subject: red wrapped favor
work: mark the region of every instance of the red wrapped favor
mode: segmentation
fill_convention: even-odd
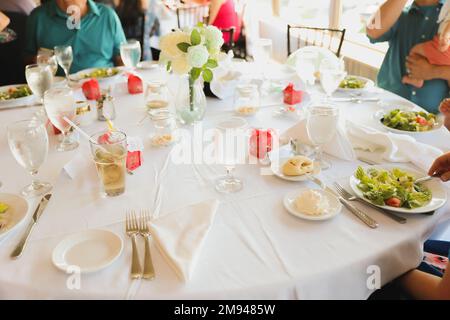
[[[299,90],[295,90],[294,85],[293,83],[289,83],[289,84],[283,91],[284,99],[284,103],[290,105],[301,103],[303,98],[303,91]]]
[[[143,92],[143,83],[141,79],[137,76],[130,74],[128,78],[128,90],[130,94],[138,94]]]
[[[260,159],[264,159],[268,152],[272,151],[273,139],[274,134],[271,129],[266,130],[258,129],[254,129],[251,135],[250,140],[250,154]]]
[[[91,79],[89,80],[84,82],[82,86],[82,90],[87,100],[97,100],[101,97],[101,93],[99,84],[97,80],[95,79]]]
[[[126,163],[127,170],[132,171],[133,171],[142,165],[142,152],[144,148],[142,140],[138,137],[128,137],[127,142],[127,147],[128,151]]]

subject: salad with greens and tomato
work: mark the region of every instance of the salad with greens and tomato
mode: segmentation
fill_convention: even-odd
[[[422,207],[429,203],[432,198],[432,193],[427,187],[422,184],[415,184],[416,178],[411,174],[397,168],[390,170],[375,168],[370,168],[366,170],[359,166],[354,175],[359,181],[357,187],[363,194],[364,198],[376,205],[410,209]]]
[[[437,124],[437,120],[436,115],[422,111],[406,111],[398,109],[394,109],[384,116],[380,121],[387,127],[395,129],[404,131],[417,132],[423,132],[432,130]]]

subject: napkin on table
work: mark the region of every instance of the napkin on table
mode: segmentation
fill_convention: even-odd
[[[432,146],[418,142],[411,136],[404,134],[398,134],[389,132],[385,133],[372,128],[357,124],[347,120],[347,135],[358,155],[360,155],[373,161],[376,163],[381,161],[398,162],[410,162],[423,170],[427,171],[436,158],[442,155],[442,151]]]
[[[177,211],[160,217],[150,223],[150,230],[162,255],[182,280],[187,281],[191,278],[198,260],[200,253],[213,222],[219,203],[218,201],[213,199],[196,204],[188,206]]]
[[[71,179],[75,179],[83,175],[90,175],[97,176],[94,161],[92,160],[92,156],[83,151],[76,153],[74,158],[67,163],[64,167],[65,171]]]
[[[330,142],[324,145],[323,150],[324,152],[337,158],[349,161],[355,160],[355,154],[351,143],[347,137],[344,131],[338,126],[336,133],[333,138]],[[308,136],[306,126],[306,119],[302,119],[295,125],[290,128],[281,135],[281,140],[294,139],[298,139],[302,143],[312,145],[312,143]]]

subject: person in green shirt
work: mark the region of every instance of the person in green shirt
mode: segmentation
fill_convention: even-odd
[[[32,11],[28,19],[25,52],[28,63],[33,63],[40,48],[52,49],[56,46],[63,45],[71,45],[73,50],[73,62],[70,72],[74,73],[84,69],[96,67],[110,67],[123,64],[120,58],[120,44],[126,41],[125,35],[118,17],[114,10],[109,7],[90,0],[51,0]]]
[[[371,20],[367,28],[367,34],[372,43],[389,41],[389,48],[378,75],[378,85],[383,88],[399,95],[415,103],[430,112],[438,113],[440,102],[449,96],[449,89],[448,82],[450,78],[450,66],[431,65],[426,58],[416,55],[410,56],[410,51],[416,44],[432,40],[437,33],[439,28],[438,19],[440,11],[445,0],[415,0],[411,6],[406,6],[409,0],[387,0],[380,8]],[[402,78],[408,74],[413,78],[425,80],[424,86],[416,89],[414,86],[402,83]]]

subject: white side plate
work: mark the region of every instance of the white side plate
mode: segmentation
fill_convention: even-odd
[[[318,163],[314,163],[314,170],[312,173],[299,176],[290,176],[284,175],[282,171],[282,167],[287,161],[293,157],[292,155],[292,157],[280,158],[279,161],[272,161],[271,164],[271,169],[275,176],[276,176],[284,180],[289,181],[296,182],[307,181],[311,175],[317,175],[321,172],[320,166]]]
[[[74,266],[79,267],[81,273],[90,273],[98,271],[112,264],[120,255],[123,249],[123,243],[121,238],[114,233],[106,230],[88,230],[70,235],[63,239],[55,248],[52,255],[52,261],[55,266],[61,270],[66,271],[69,267]]]
[[[323,190],[315,189],[315,190],[320,192],[322,195],[326,196],[329,202],[330,206],[330,211],[326,214],[318,216],[314,216],[305,214],[301,212],[296,208],[295,203],[295,199],[303,192],[309,190],[305,188],[305,189],[296,190],[289,193],[285,196],[283,202],[285,207],[288,212],[297,217],[308,220],[317,221],[327,220],[332,218],[339,214],[342,210],[342,206],[337,197],[329,192]]]

